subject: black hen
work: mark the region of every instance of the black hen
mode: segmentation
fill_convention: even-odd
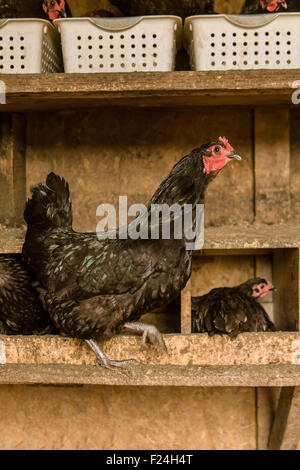
[[[298,9],[294,10],[290,8],[295,7],[297,3],[299,9],[299,0],[247,0],[241,13],[248,14],[272,13],[291,11],[298,11]]]
[[[33,286],[34,280],[20,261],[11,256],[0,256],[0,334],[21,334],[26,335],[37,334],[35,335],[52,333],[53,329],[49,316],[43,308],[38,292]]]
[[[135,0],[110,0],[112,4],[116,5],[122,11],[125,16],[157,15],[176,15],[184,18],[188,16],[200,14],[209,14],[214,13],[214,0]]]
[[[52,173],[47,177],[46,184],[40,184],[32,188],[32,198],[28,201],[24,215],[28,228],[23,249],[23,256],[28,267],[48,293],[45,297],[48,312],[59,331],[69,336],[85,339],[96,354],[100,364],[108,367],[121,365],[115,361],[109,361],[93,340],[109,338],[119,332],[123,327],[142,332],[144,341],[156,342],[165,348],[162,336],[154,327],[135,322],[145,313],[169,303],[177,297],[186,284],[191,274],[191,251],[187,251],[185,238],[176,239],[171,226],[171,239],[162,239],[161,232],[158,239],[151,239],[152,226],[150,221],[147,231],[149,239],[120,239],[118,231],[116,239],[99,240],[96,233],[78,233],[72,230],[72,214],[68,184]],[[225,165],[233,158],[241,159],[224,137],[216,141],[196,149],[179,161],[159,187],[149,203],[145,221],[151,219],[151,204],[178,204],[181,209],[186,203],[193,204],[193,218],[196,212],[195,205],[203,201],[204,193],[208,184]],[[132,227],[133,221],[128,227],[129,232]]]
[[[269,291],[274,289],[264,278],[253,278],[238,286],[231,288],[216,288],[211,290],[208,294],[201,296],[192,298],[192,318],[193,332],[207,332],[211,336],[215,334],[228,334],[231,338],[235,338],[240,332],[276,331],[276,329],[263,307],[257,300],[265,296]]]
[[[7,0],[0,2],[0,18],[39,18],[53,20],[58,18],[67,17],[71,16],[71,12],[68,5],[66,0]]]

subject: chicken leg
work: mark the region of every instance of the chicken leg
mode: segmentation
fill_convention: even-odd
[[[167,348],[165,344],[165,342],[161,334],[158,329],[154,326],[153,325],[149,325],[137,322],[134,322],[130,323],[125,323],[124,327],[128,329],[130,329],[137,332],[143,332],[142,341],[145,345],[147,339],[151,344],[160,346],[165,352],[167,352]]]
[[[108,369],[120,368],[124,368],[128,363],[136,363],[137,361],[133,359],[120,361],[113,361],[108,358],[102,351],[98,345],[94,340],[85,340],[86,342],[96,355],[98,363],[101,367],[104,367]]]

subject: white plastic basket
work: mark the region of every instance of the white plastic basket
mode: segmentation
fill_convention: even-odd
[[[187,18],[185,22],[184,35],[185,48],[189,51],[191,68],[195,70],[263,69],[287,69],[300,68],[300,14],[294,13],[281,13],[277,14],[247,15],[229,15],[197,16]]]
[[[5,19],[0,21],[0,73],[44,73],[59,72],[63,70],[60,42],[59,36],[56,30],[49,21],[37,19]]]
[[[65,73],[104,72],[170,71],[174,68],[176,52],[181,45],[182,25],[181,18],[174,16],[149,16],[147,17],[115,18],[75,18],[59,19],[54,21],[61,34]]]

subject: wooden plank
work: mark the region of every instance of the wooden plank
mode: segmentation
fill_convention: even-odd
[[[300,365],[300,343],[299,332],[281,332],[269,333],[247,333],[241,334],[234,340],[224,336],[217,335],[210,337],[206,334],[167,334],[163,335],[168,350],[168,354],[153,346],[143,344],[140,336],[124,335],[115,336],[101,346],[106,355],[111,359],[118,360],[136,359],[137,361],[155,365],[172,365],[187,366],[191,364],[200,366],[205,365],[254,365],[283,364]],[[1,363],[10,364],[54,364],[95,365],[96,361],[95,355],[83,341],[58,336],[0,336]]]
[[[282,249],[274,251],[273,264],[273,282],[277,289],[274,293],[274,321],[278,329],[293,331],[299,330],[299,249],[295,249],[287,250]]]
[[[155,449],[157,454],[164,449],[171,449],[174,454],[180,449],[190,450],[255,450],[255,422],[253,389],[248,387],[189,388],[185,387],[147,387],[91,386],[85,387],[80,384],[69,384],[65,386],[37,386],[18,386],[4,385],[0,386],[0,419],[1,450],[84,450],[116,450],[119,456],[119,449],[136,450]],[[134,468],[133,464],[125,467]]]
[[[300,387],[283,387],[279,399],[276,415],[273,423],[268,446],[269,450],[296,450],[300,436]]]
[[[280,392],[280,388],[276,387],[259,387],[255,389],[256,395],[256,430],[257,450],[267,450],[269,437],[277,407]]]
[[[25,199],[25,136],[25,117],[20,114],[8,115],[0,116],[1,138],[0,163],[0,221],[12,224],[19,224],[23,222],[23,215]]]
[[[181,333],[186,334],[190,334],[192,330],[191,313],[191,280],[189,280],[186,286],[181,292]]]
[[[15,221],[18,225],[24,223],[24,219],[23,216],[26,197],[26,161],[25,157],[26,143],[26,116],[21,114],[14,113],[12,117],[12,159],[13,181],[13,193],[14,215]]]
[[[16,365],[11,364],[6,366],[0,365],[0,384],[61,384],[65,385],[74,384],[101,385],[136,386],[164,386],[205,387],[253,387],[262,386],[267,387],[300,385],[300,365],[274,365],[222,366],[189,366],[185,367],[170,365],[165,366],[144,364],[128,365],[127,371],[114,370],[114,371],[95,366],[86,366],[43,364]]]
[[[26,79],[21,75],[1,74],[0,79],[5,82],[7,93],[7,104],[0,106],[0,112],[57,109],[66,109],[84,107],[113,106],[189,106],[252,105],[283,105],[292,106],[291,97],[291,92],[294,81],[300,78],[299,70],[250,70],[248,71],[234,71],[200,72],[191,71],[134,73],[70,74],[26,74]]]
[[[247,225],[211,227],[205,228],[205,239],[204,250],[194,251],[194,257],[204,256],[227,255],[241,255],[272,254],[274,250],[286,248],[287,249],[292,249],[300,246],[300,225],[282,224],[267,225],[259,224]],[[16,229],[14,228],[9,228],[4,225],[0,225],[0,253],[14,252],[20,253],[25,233],[25,227]]]
[[[0,254],[21,253],[24,241],[25,231],[25,227],[21,228],[9,227],[6,225],[0,224]]]
[[[290,124],[290,114],[288,108],[272,109],[265,108],[254,110],[254,137],[255,159],[255,207],[256,221],[264,223],[273,223],[286,222],[290,216]]]
[[[203,256],[253,256],[272,255],[274,250],[270,249],[245,249],[241,248],[237,249],[211,249],[207,248],[209,249],[204,249],[196,251],[194,256],[200,257]]]
[[[291,144],[290,167],[290,180],[291,202],[291,217],[294,223],[298,223],[300,220],[300,161],[299,157],[300,139],[300,135],[299,131],[300,125],[300,105],[294,107],[291,111]]]
[[[223,225],[216,227],[205,227],[205,236],[204,249],[214,250],[234,250],[241,249],[245,250],[291,248],[296,248],[300,246],[300,225],[286,222],[281,224],[274,224],[270,225],[261,223],[234,225]]]

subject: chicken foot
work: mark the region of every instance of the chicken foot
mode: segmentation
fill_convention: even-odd
[[[159,331],[155,326],[151,325],[149,325],[137,322],[134,322],[130,323],[125,323],[124,327],[128,329],[130,329],[136,332],[143,332],[142,341],[145,345],[147,339],[151,344],[160,346],[165,352],[167,352],[167,348],[164,340],[161,333]]]
[[[129,363],[136,363],[137,361],[133,359],[128,360],[118,361],[110,360],[102,351],[98,345],[94,340],[85,340],[86,342],[96,355],[98,364],[102,367],[104,367],[108,369],[123,368]]]

